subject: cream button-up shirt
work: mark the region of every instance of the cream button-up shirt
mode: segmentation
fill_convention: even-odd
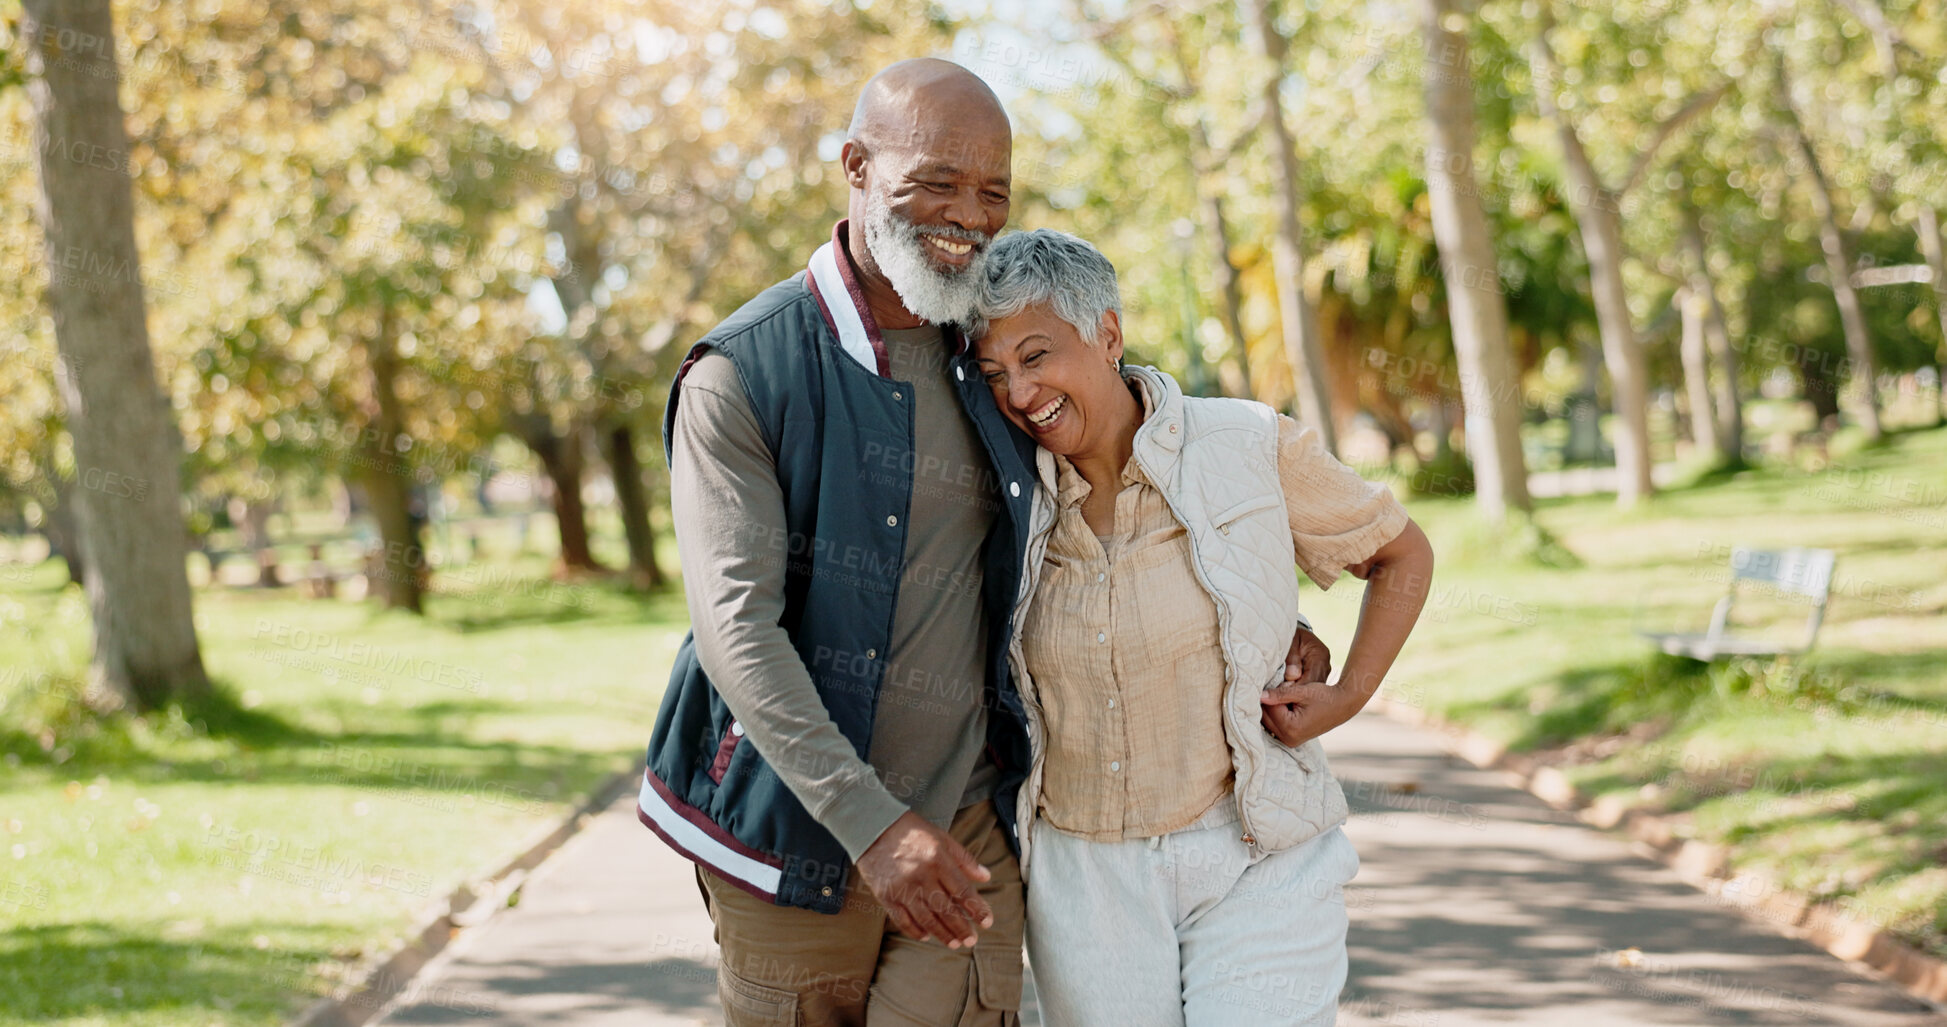
[[[1226,676],[1216,606],[1195,575],[1188,533],[1133,459],[1122,470],[1111,535],[1099,540],[1085,521],[1081,505],[1092,488],[1066,459],[1057,456],[1057,518],[1022,633],[1023,654],[1037,690],[1049,736],[1039,812],[1055,828],[1093,840],[1114,841],[1165,834],[1188,826],[1231,791],[1234,766],[1220,719]],[[1313,430],[1280,416],[1279,471],[1298,563],[1322,587],[1350,565],[1363,562],[1405,528],[1407,515],[1385,485],[1366,481],[1325,452]]]

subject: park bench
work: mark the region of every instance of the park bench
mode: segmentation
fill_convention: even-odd
[[[1829,549],[1799,548],[1764,550],[1735,547],[1731,554],[1731,578],[1728,592],[1716,605],[1706,632],[1637,632],[1665,653],[1708,662],[1720,656],[1766,656],[1798,654],[1811,650],[1825,613],[1836,555]],[[1751,583],[1784,597],[1805,597],[1812,605],[1802,645],[1726,633],[1741,583]]]

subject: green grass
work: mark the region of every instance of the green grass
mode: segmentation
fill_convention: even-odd
[[[1878,448],[1834,445],[1834,464],[1817,472],[1763,469],[1701,479],[1630,511],[1618,511],[1609,495],[1542,502],[1535,519],[1576,557],[1571,566],[1545,567],[1519,553],[1503,555],[1465,500],[1414,500],[1408,508],[1431,535],[1440,558],[1432,598],[1387,688],[1392,696],[1559,763],[1585,791],[1627,804],[1677,814],[1693,838],[1732,844],[1734,866],[1767,873],[1787,886],[1846,905],[1938,954],[1947,955],[1947,568],[1947,429],[1900,433]],[[1652,655],[1634,629],[1701,630],[1726,586],[1730,547],[1828,546],[1838,552],[1833,593],[1816,650],[1798,661],[1748,661],[1712,666]],[[1305,603],[1341,651],[1356,617],[1358,584],[1350,580]],[[1758,597],[1738,609],[1759,630],[1789,635],[1803,624],[1807,608]]]
[[[520,576],[541,568],[536,559],[447,569],[442,579],[459,594],[433,598],[423,619],[350,602],[300,599],[289,590],[216,589],[198,592],[196,614],[206,662],[223,694],[192,710],[100,724],[72,700],[89,651],[85,601],[54,564],[0,578],[0,760],[0,1024],[266,1024],[280,1022],[328,989],[349,961],[388,947],[428,904],[518,853],[605,778],[640,757],[686,617],[679,594],[635,598],[600,584],[563,586]]]

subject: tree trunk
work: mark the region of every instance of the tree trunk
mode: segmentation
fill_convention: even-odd
[[[1594,182],[1593,175],[1570,174],[1576,192],[1602,197],[1592,202],[1588,199],[1572,200],[1592,278],[1592,286],[1605,365],[1611,382],[1611,402],[1621,427],[1612,441],[1618,473],[1618,505],[1628,507],[1653,493],[1649,440],[1646,360],[1629,313],[1623,276],[1621,228],[1612,194]]]
[[[85,562],[77,518],[76,506],[79,501],[72,482],[49,468],[44,476],[50,485],[51,493],[43,513],[42,531],[50,546],[50,556],[59,556],[64,559],[71,583],[85,585]]]
[[[1233,371],[1240,384],[1234,394],[1246,398],[1254,398],[1256,392],[1252,381],[1248,344],[1241,317],[1241,287],[1237,270],[1231,256],[1231,235],[1224,207],[1222,185],[1215,171],[1203,171],[1196,174],[1199,204],[1203,207],[1203,238],[1220,302],[1219,313],[1230,344]],[[1212,149],[1207,128],[1199,117],[1193,125],[1194,142],[1201,154],[1208,155]]]
[[[1817,430],[1824,430],[1828,420],[1836,420],[1840,411],[1838,396],[1841,384],[1831,371],[1826,352],[1810,347],[1800,347],[1798,360],[1805,398],[1813,408]]]
[[[239,529],[244,548],[254,554],[259,570],[257,587],[276,587],[281,584],[269,524],[272,512],[270,501],[250,501],[237,496],[228,501],[226,508],[232,520]]]
[[[603,432],[604,457],[611,469],[618,506],[621,513],[629,554],[629,587],[640,590],[660,588],[666,583],[666,578],[656,559],[649,517],[649,500],[643,481],[642,468],[633,446],[633,430],[627,423],[615,423]]]
[[[1622,424],[1613,442],[1618,472],[1618,506],[1629,507],[1653,494],[1648,423],[1647,365],[1629,313],[1622,269],[1624,254],[1620,221],[1620,194],[1602,183],[1571,119],[1556,103],[1554,89],[1561,76],[1547,37],[1550,22],[1544,0],[1544,21],[1532,45],[1536,95],[1543,115],[1553,123],[1561,146],[1569,185],[1569,205],[1575,217],[1591,274],[1591,284],[1605,364],[1610,378],[1612,405]]]
[[[1242,303],[1239,275],[1230,255],[1231,237],[1222,197],[1211,186],[1202,200],[1205,212],[1204,238],[1219,299],[1219,314],[1230,343],[1229,348],[1235,373],[1242,386],[1236,394],[1244,398],[1255,398],[1247,338],[1242,324],[1241,311]]]
[[[371,394],[366,401],[367,426],[360,434],[360,477],[380,535],[380,551],[368,555],[368,579],[386,607],[421,613],[428,569],[416,519],[411,508],[412,469],[399,453],[397,441],[406,431],[396,381],[400,363],[393,336],[394,324],[389,299],[380,300],[387,305],[381,312],[379,331],[366,345]]]
[[[1474,103],[1466,36],[1452,22],[1456,15],[1454,0],[1421,0],[1425,40],[1425,92],[1430,140],[1426,160],[1434,230],[1445,282],[1453,340],[1460,373],[1467,452],[1475,475],[1477,508],[1489,522],[1502,522],[1509,509],[1532,510],[1519,431],[1521,418],[1519,381],[1510,348],[1505,304],[1499,281],[1493,241],[1480,200],[1472,165],[1475,138]]]
[[[1743,432],[1741,402],[1738,392],[1739,359],[1735,348],[1731,343],[1709,265],[1708,251],[1697,210],[1685,200],[1682,209],[1682,237],[1692,268],[1689,278],[1689,288],[1703,299],[1703,328],[1708,355],[1707,363],[1716,365],[1716,378],[1713,405],[1717,417],[1714,426],[1719,460],[1725,467],[1743,464]]]
[[[581,490],[584,465],[582,451],[584,430],[578,422],[572,423],[566,432],[557,435],[539,414],[516,419],[516,432],[541,462],[550,484],[550,497],[558,528],[561,570],[598,572],[604,569],[592,556]]]
[[[1689,409],[1690,438],[1700,452],[1710,453],[1721,461],[1725,458],[1718,431],[1718,421],[1709,385],[1709,369],[1705,324],[1708,301],[1702,292],[1689,285],[1678,291],[1676,299],[1681,315],[1680,357]]]
[[[1591,344],[1584,336],[1575,341],[1581,358],[1581,386],[1568,397],[1569,434],[1565,447],[1565,462],[1572,464],[1596,464],[1608,458],[1600,432],[1602,409],[1600,393],[1602,357],[1599,347]]]
[[[1277,30],[1269,0],[1252,0],[1249,21],[1257,50],[1265,65],[1262,89],[1264,127],[1277,164],[1275,191],[1278,209],[1273,257],[1283,339],[1296,393],[1295,414],[1318,431],[1328,452],[1338,452],[1325,373],[1325,355],[1316,313],[1303,289],[1304,261],[1299,213],[1302,175],[1293,140],[1284,119],[1281,88],[1285,67],[1286,40]]]
[[[589,287],[594,277],[599,275],[603,264],[598,240],[579,223],[579,199],[570,198],[550,215],[550,225],[562,237],[572,273],[555,277],[552,282],[569,318],[568,337],[574,340],[594,379],[594,403],[590,414],[603,460],[609,467],[629,554],[629,587],[643,589],[659,587],[666,578],[656,562],[647,495],[643,487],[641,466],[633,448],[633,431],[614,408],[617,380],[608,360],[610,342],[595,329],[601,317]]]
[[[38,207],[50,272],[48,299],[65,374],[57,375],[77,470],[77,522],[84,552],[83,577],[96,631],[88,690],[105,704],[155,709],[177,699],[201,697],[211,690],[195,632],[185,561],[186,534],[180,492],[181,445],[157,381],[148,332],[129,178],[110,161],[78,160],[73,154],[127,154],[130,146],[119,103],[113,22],[109,0],[26,0],[20,34],[25,41],[29,97],[37,118],[36,142],[42,186]]]
[[[1935,424],[1939,424],[1943,417],[1943,406],[1947,406],[1947,257],[1943,256],[1944,245],[1937,212],[1931,203],[1923,202],[1920,207],[1918,234],[1921,248],[1931,272],[1937,317],[1941,328],[1942,340],[1936,352],[1936,401],[1934,411]]]
[[[1791,100],[1789,83],[1781,56],[1778,62],[1779,101],[1789,136],[1802,162],[1818,222],[1821,247],[1838,309],[1851,367],[1850,380],[1857,395],[1855,415],[1869,440],[1883,437],[1877,393],[1877,368],[1870,335],[1857,292],[1851,280],[1853,260],[1838,219],[1829,185],[1809,136]]]

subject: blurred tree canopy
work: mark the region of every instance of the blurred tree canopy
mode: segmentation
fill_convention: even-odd
[[[1460,384],[1426,177],[1425,43],[1417,4],[1270,2],[1264,22],[1287,50],[1274,73],[1253,46],[1255,4],[1071,1],[1062,7],[837,0],[435,0],[404,6],[367,0],[128,0],[115,5],[129,152],[81,153],[35,135],[23,85],[25,45],[17,12],[0,20],[0,327],[0,478],[13,519],[56,531],[73,465],[58,397],[40,232],[33,216],[37,146],[69,162],[119,168],[133,182],[155,357],[187,450],[182,483],[198,508],[351,486],[378,522],[388,600],[412,607],[424,579],[419,507],[426,489],[495,472],[494,440],[517,438],[533,453],[562,526],[564,562],[593,567],[580,500],[585,460],[605,466],[629,542],[630,575],[653,587],[662,477],[654,449],[665,385],[686,345],[765,286],[798,270],[845,205],[834,161],[859,87],[885,63],[927,53],[958,61],[993,83],[1016,121],[1014,227],[1058,226],[1098,243],[1122,272],[1132,349],[1198,388],[1292,406],[1295,394],[1274,269],[1281,195],[1297,197],[1305,299],[1318,320],[1329,406],[1348,458],[1451,469],[1416,485],[1468,488]],[[1528,422],[1621,413],[1602,366],[1597,290],[1549,100],[1574,122],[1600,179],[1616,193],[1621,279],[1649,398],[1693,423],[1783,380],[1820,415],[1850,417],[1892,377],[1947,363],[1928,241],[1947,196],[1947,12],[1921,0],[1768,0],[1711,5],[1485,0],[1453,9],[1476,105],[1473,169],[1507,313],[1513,381]],[[1835,237],[1853,262],[1868,351],[1882,381],[1858,381],[1826,256]],[[1723,332],[1706,364],[1680,354],[1683,290],[1713,295]],[[1543,25],[1560,77],[1538,95],[1534,53]],[[1264,113],[1274,95],[1297,159],[1283,165]],[[1797,129],[1829,185],[1827,227]]]

